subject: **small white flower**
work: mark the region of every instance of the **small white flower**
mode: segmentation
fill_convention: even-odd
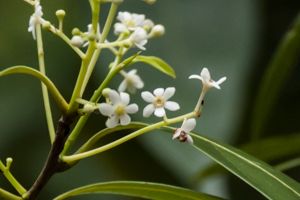
[[[107,128],[112,128],[116,127],[120,119],[121,124],[123,125],[127,125],[130,123],[131,119],[129,115],[126,113],[132,114],[136,113],[138,111],[138,107],[137,104],[132,104],[128,105],[130,100],[130,98],[128,94],[121,92],[120,95],[114,90],[110,90],[109,94],[109,98],[112,104],[102,103],[99,106],[99,110],[102,115],[107,116],[109,117],[106,123]]]
[[[36,39],[35,30],[35,26],[38,24],[43,24],[44,20],[45,21],[42,17],[43,16],[42,7],[41,7],[39,2],[35,2],[35,13],[30,17],[29,24],[28,32],[32,32],[33,38]]]
[[[142,93],[141,95],[144,100],[150,104],[145,107],[143,111],[143,116],[145,117],[149,117],[154,111],[154,115],[158,117],[163,117],[165,114],[165,108],[169,110],[174,111],[178,110],[180,108],[178,103],[171,101],[166,101],[169,99],[173,96],[175,92],[175,88],[174,87],[170,87],[165,90],[162,88],[158,88],[154,90],[153,94],[147,91]]]
[[[122,33],[123,30],[126,29],[133,31],[138,27],[142,27],[146,25],[150,27],[148,28],[152,28],[154,25],[154,24],[151,20],[147,19],[145,19],[145,15],[141,14],[137,14],[133,13],[132,15],[131,13],[124,11],[126,12],[119,12],[117,18],[121,23],[117,23],[115,26],[115,28],[114,32],[116,35]]]
[[[143,47],[147,42],[147,33],[143,28],[137,27],[134,32],[130,35],[129,40],[137,47],[142,50],[147,50],[145,49],[147,48]]]
[[[119,72],[124,76],[124,80],[121,83],[118,89],[119,92],[124,92],[127,88],[129,92],[133,94],[136,92],[136,88],[140,89],[144,87],[144,84],[140,77],[136,74],[137,70],[135,68],[127,73],[123,70]]]
[[[96,40],[99,40],[101,36],[100,31],[100,27],[98,22],[97,27],[97,31],[95,37]],[[92,26],[92,24],[90,24],[86,27],[88,27],[88,32],[84,32],[84,34],[88,35],[94,33]],[[82,47],[85,47],[89,45],[90,41],[88,41],[84,43]]]
[[[224,77],[220,79],[216,82],[212,80],[209,72],[207,68],[203,68],[203,70],[201,72],[200,76],[198,75],[192,75],[188,78],[191,79],[196,79],[194,78],[201,80],[203,83],[203,88],[205,91],[211,88],[212,87],[216,87],[214,88],[220,89],[220,86],[219,85],[226,80],[226,77]]]
[[[176,129],[174,133],[173,134],[173,139],[178,138],[180,142],[185,142],[185,141],[189,144],[193,144],[193,140],[191,136],[188,133],[192,131],[196,125],[196,120],[193,118],[191,118],[187,120],[184,120],[182,125],[181,128]]]

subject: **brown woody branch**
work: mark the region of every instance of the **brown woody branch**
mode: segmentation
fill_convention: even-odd
[[[42,190],[47,183],[54,174],[65,169],[66,169],[65,164],[60,160],[59,156],[62,151],[64,147],[65,142],[67,139],[70,132],[70,126],[73,122],[76,117],[77,116],[64,116],[64,114],[58,122],[58,125],[55,137],[50,151],[48,157],[42,170],[39,176],[33,185],[28,192],[29,196],[29,200],[33,200],[36,199],[41,190]]]

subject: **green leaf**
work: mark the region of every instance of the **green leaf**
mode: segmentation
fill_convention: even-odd
[[[269,163],[273,163],[279,160],[287,159],[299,155],[300,151],[300,139],[299,134],[292,134],[294,135],[277,136],[271,137],[264,139],[259,140],[255,142],[248,143],[237,148],[265,162]],[[202,170],[195,176],[194,181],[200,180],[210,176],[228,172],[225,168],[218,164],[213,164]]]
[[[150,65],[151,65],[164,73],[174,78],[176,77],[174,70],[169,66],[166,62],[159,58],[154,56],[137,56],[136,58],[132,60],[132,63],[140,62],[144,62]]]
[[[66,111],[68,107],[68,104],[59,92],[51,80],[46,76],[40,72],[36,70],[29,67],[23,66],[13,66],[15,67],[11,67],[0,72],[0,77],[3,76],[11,74],[21,73],[33,75],[45,84],[50,92],[54,98],[56,102],[62,111]]]
[[[219,143],[219,142],[191,133],[193,137],[194,142],[194,146],[199,150],[203,152],[237,176],[253,187],[265,196],[270,199],[279,199],[300,200],[300,184],[295,181],[281,172],[276,170],[267,164],[260,160],[248,154],[229,145]]]
[[[149,198],[159,200],[216,200],[220,200],[221,198],[216,197],[196,192],[186,189],[168,185],[154,183],[125,181],[118,182],[110,182],[94,184],[75,189],[59,196],[53,200],[61,200],[71,196],[92,193],[100,193],[119,194]]]
[[[275,106],[281,91],[286,83],[298,60],[299,60],[300,48],[300,13],[297,17],[292,29],[288,31],[282,40],[269,65],[262,79],[262,82],[257,96],[254,103],[251,128],[251,135],[252,139],[258,139],[262,135],[264,131],[264,127],[270,115],[272,110]]]

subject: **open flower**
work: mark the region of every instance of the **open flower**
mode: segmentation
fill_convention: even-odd
[[[145,15],[141,14],[137,14],[133,13],[132,15],[131,13],[124,11],[126,12],[119,12],[117,18],[121,23],[117,23],[115,26],[115,30],[114,33],[117,34],[122,33],[123,30],[126,29],[133,31],[138,27],[142,27],[146,25],[148,25],[150,29],[151,28],[155,25],[154,24],[151,20],[147,19],[145,19]]]
[[[173,139],[177,138],[180,142],[185,142],[185,141],[189,144],[193,144],[193,140],[191,136],[188,133],[193,130],[196,124],[196,120],[193,118],[191,118],[187,120],[184,120],[182,125],[181,128],[176,129],[174,133],[173,134]]]
[[[129,39],[130,41],[131,42],[137,47],[142,50],[147,50],[145,49],[147,48],[143,47],[147,42],[147,33],[143,28],[137,27],[134,32],[130,35]]]
[[[120,73],[124,76],[124,80],[121,83],[118,89],[119,92],[124,92],[127,88],[130,93],[134,94],[136,90],[136,88],[140,89],[144,87],[144,84],[140,77],[136,74],[137,70],[135,68],[127,73],[123,70],[120,71]]]
[[[44,24],[42,23],[46,21],[41,17],[43,16],[42,7],[41,8],[40,3],[36,1],[35,4],[35,13],[30,17],[29,24],[28,32],[32,32],[32,35],[35,41],[36,38],[35,31],[35,26],[38,24]]]
[[[132,114],[136,113],[138,111],[138,107],[137,104],[132,104],[128,105],[130,100],[130,98],[128,94],[121,92],[120,95],[114,90],[110,90],[109,94],[109,98],[112,104],[113,105],[106,103],[101,103],[99,106],[99,110],[102,115],[107,116],[109,117],[106,123],[107,128],[112,128],[116,127],[120,119],[121,124],[123,125],[127,125],[130,123],[131,119],[129,115],[126,113]]]
[[[100,31],[100,27],[98,22],[97,27],[97,32],[95,34],[95,40],[99,40],[101,36]],[[94,33],[92,26],[92,24],[89,24],[88,27],[88,32],[84,32],[84,34],[88,35]],[[88,41],[84,43],[82,47],[85,47],[89,45],[90,41]]]
[[[220,87],[219,85],[226,80],[226,77],[224,77],[220,79],[216,82],[212,80],[209,72],[207,68],[203,68],[203,70],[201,72],[200,76],[198,75],[192,75],[188,78],[191,79],[196,79],[194,78],[201,80],[203,84],[203,90],[207,91],[209,89],[212,87],[214,87],[218,89],[220,89]]]
[[[174,111],[178,110],[180,108],[178,103],[171,101],[166,101],[169,99],[173,96],[175,92],[175,88],[174,87],[170,87],[165,90],[162,88],[158,88],[153,91],[154,95],[151,93],[147,91],[142,93],[141,95],[144,100],[150,104],[145,107],[143,111],[143,116],[145,117],[149,117],[154,111],[154,115],[158,117],[163,117],[165,114],[165,108],[169,110]]]

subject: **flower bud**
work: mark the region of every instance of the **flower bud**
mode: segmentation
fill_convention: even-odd
[[[72,35],[80,35],[81,33],[81,31],[77,28],[73,28],[72,33]]]
[[[130,47],[132,44],[130,41],[126,40],[123,42],[123,47],[127,48],[131,48]]]
[[[127,29],[125,29],[121,32],[125,35],[123,36],[129,36],[130,35],[130,31]]]
[[[59,20],[63,20],[63,18],[64,18],[66,13],[65,12],[64,10],[57,10],[56,12],[56,16],[57,16]]]
[[[148,38],[156,37],[160,37],[165,33],[165,29],[163,25],[155,25],[152,29],[149,35],[148,34]]]
[[[42,25],[42,28],[46,30],[50,30],[51,28],[51,23],[48,21],[44,21]]]
[[[89,104],[85,104],[83,108],[83,112],[86,113],[90,113],[94,112],[95,108],[96,107]]]
[[[102,94],[105,98],[109,98],[109,94],[111,90],[110,88],[105,88],[104,90],[103,88]]]
[[[71,41],[72,45],[73,45],[80,48],[80,46],[81,48],[84,42],[84,39],[83,41],[82,37],[76,35],[72,37]]]

